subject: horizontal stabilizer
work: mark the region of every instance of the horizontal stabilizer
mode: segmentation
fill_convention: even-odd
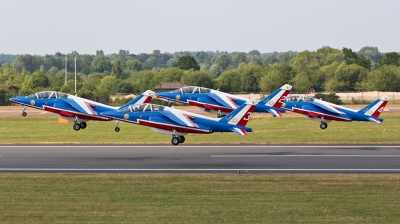
[[[371,117],[367,118],[372,122],[380,124],[381,123],[382,123],[379,119]]]
[[[230,130],[235,133],[239,135],[247,135],[247,134],[246,130],[235,127],[231,127]]]
[[[268,109],[266,110],[274,116],[277,117],[282,117],[282,115],[280,111],[276,110],[271,108],[272,109]]]
[[[345,113],[340,111],[333,107],[329,105],[326,105],[322,103],[314,101],[315,102],[311,102],[312,105],[313,103],[313,105],[325,110],[329,111],[333,113],[340,114],[345,114]]]

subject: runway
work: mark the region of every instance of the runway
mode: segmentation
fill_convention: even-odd
[[[400,145],[186,145],[182,144],[178,146],[160,145],[19,145],[0,145],[0,172],[33,172],[106,173],[121,172],[152,173],[280,173],[400,173]]]

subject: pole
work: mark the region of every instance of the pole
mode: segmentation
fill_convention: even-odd
[[[65,66],[65,85],[67,85],[67,57],[66,55]]]
[[[76,55],[75,57],[75,94],[76,92]]]

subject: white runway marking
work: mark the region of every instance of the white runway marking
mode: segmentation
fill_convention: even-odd
[[[164,148],[214,148],[242,148],[246,147],[251,148],[400,148],[400,145],[296,145],[252,145],[181,145],[177,146],[167,145],[17,145],[19,146],[13,145],[1,145],[0,148],[73,148],[77,147],[88,148],[107,148],[111,147],[118,148],[151,148],[155,147]]]
[[[322,171],[349,172],[389,172],[400,172],[400,169],[246,169],[242,168],[234,169],[86,169],[72,168],[68,169],[68,168],[64,169],[42,168],[0,168],[0,171],[4,172],[17,171],[27,172],[38,171],[69,172],[67,171],[94,172],[106,172],[119,171],[117,172],[126,171],[236,171],[234,172],[241,171]]]
[[[255,157],[271,157],[276,158],[289,157],[379,157],[400,157],[400,155],[211,155],[211,157],[218,158],[236,158]]]

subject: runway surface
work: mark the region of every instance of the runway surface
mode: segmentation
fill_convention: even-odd
[[[4,145],[0,146],[0,172],[94,172],[98,173],[107,172],[127,172],[178,173],[272,173],[400,173],[400,145],[394,145],[187,145],[183,144],[178,146],[160,145],[99,145],[57,145],[51,146],[45,145]]]

